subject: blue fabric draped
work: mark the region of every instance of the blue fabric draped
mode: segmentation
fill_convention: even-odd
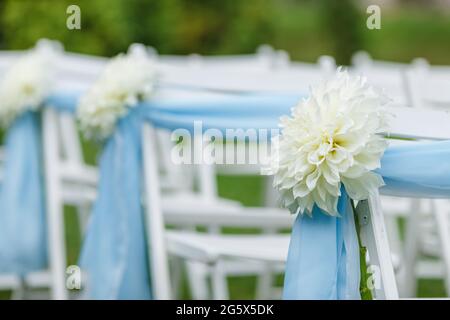
[[[130,112],[126,118],[120,120],[114,133],[108,140],[104,146],[100,161],[100,180],[98,197],[93,209],[91,221],[87,233],[82,252],[80,264],[87,271],[89,279],[87,288],[88,296],[97,299],[151,299],[151,293],[143,215],[141,204],[141,162],[140,109],[135,109]]]
[[[338,210],[343,218],[336,218],[324,214],[316,207],[311,218],[305,215],[298,215],[293,228],[286,269],[283,297],[287,299],[359,299],[359,252],[352,210],[348,203],[347,196],[344,192],[338,204]],[[386,184],[379,192],[393,195],[411,197],[434,198],[450,198],[450,162],[445,160],[450,157],[450,140],[439,142],[418,142],[387,148],[381,162],[381,168],[376,171],[382,175]],[[345,270],[341,274],[338,270]]]
[[[89,273],[88,293],[90,298],[107,299],[147,299],[152,297],[148,266],[148,260],[141,202],[141,144],[140,129],[142,121],[150,121],[159,127],[171,129],[183,128],[192,130],[194,121],[202,121],[203,129],[214,128],[221,130],[236,128],[272,129],[277,127],[279,117],[288,113],[298,100],[299,96],[255,95],[218,95],[205,99],[156,98],[150,102],[134,107],[130,113],[119,121],[115,133],[105,142],[100,160],[100,182],[98,196],[82,251],[81,263]],[[286,269],[284,299],[359,299],[359,253],[353,215],[344,189],[337,205],[341,218],[330,217],[315,207],[312,218],[301,214],[294,224]],[[33,268],[40,268],[46,263],[45,242],[45,231],[40,170],[39,125],[35,114],[26,114],[16,121],[8,133],[6,149],[7,154],[6,175],[1,191],[0,229],[1,267],[10,270],[25,272]],[[378,171],[384,178],[387,185],[382,190],[401,195],[424,197],[450,197],[450,162],[441,160],[450,158],[450,141],[443,142],[417,143],[406,146],[388,148],[382,160],[382,166]],[[60,110],[68,111],[73,110],[73,99],[54,98],[48,100]]]
[[[42,154],[40,113],[28,111],[16,119],[6,133],[5,150],[6,157],[4,167],[4,176],[0,188],[0,273],[12,273],[24,275],[29,272],[44,269],[47,265],[47,250],[45,206],[42,170]],[[43,105],[51,107],[63,112],[71,112],[75,109],[76,94],[71,94],[50,96]]]
[[[239,128],[246,129],[269,129],[278,128],[279,117],[290,113],[290,109],[298,102],[301,97],[300,95],[266,95],[262,94],[254,95],[250,94],[244,95],[216,94],[208,94],[209,99],[205,99],[202,95],[192,97],[188,100],[173,98],[156,99],[153,101],[144,103],[142,106],[144,118],[154,124],[155,126],[173,130],[180,128],[187,129],[193,131],[194,121],[201,121],[204,130],[212,128],[222,130]]]
[[[340,217],[329,216],[318,207],[314,207],[312,217],[305,215],[298,215],[293,227],[285,272],[283,299],[360,299],[359,288],[360,271],[359,258],[359,248],[352,209],[346,193],[344,189],[338,203],[338,210]]]
[[[0,191],[0,273],[11,273],[24,274],[28,272],[45,268],[47,261],[44,202],[41,171],[41,148],[39,118],[35,112],[27,112],[17,119],[7,132],[5,148],[6,152],[6,158],[4,170],[4,176]]]
[[[175,129],[179,128],[192,129],[194,121],[201,120],[204,124],[204,129],[211,128],[225,129],[230,128],[241,128],[243,124],[250,128],[249,120],[258,128],[271,128],[277,126],[277,116],[287,111],[299,98],[266,96],[266,100],[260,96],[231,96],[217,95],[214,101],[204,99],[200,96],[189,101],[169,98],[157,99],[134,107],[128,115],[120,120],[114,133],[105,143],[100,161],[100,180],[98,196],[92,213],[92,217],[83,246],[80,264],[88,273],[89,281],[87,289],[89,298],[102,299],[147,299],[152,297],[148,265],[148,258],[141,203],[141,141],[140,130],[142,121],[151,121],[160,127]],[[265,109],[266,117],[255,117],[252,111],[256,108]],[[280,110],[274,109],[281,100],[285,101]],[[239,120],[239,112],[243,108],[249,111],[245,111]]]

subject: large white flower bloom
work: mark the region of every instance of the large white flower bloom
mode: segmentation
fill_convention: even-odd
[[[337,204],[341,191],[342,183],[350,197],[355,200],[367,199],[370,194],[385,183],[380,176],[372,171],[380,166],[380,159],[387,145],[386,140],[378,134],[386,131],[386,113],[383,106],[387,99],[367,84],[365,78],[349,76],[346,72],[338,70],[334,78],[311,89],[311,96],[292,109],[292,115],[281,119],[282,134],[273,140],[272,163],[265,173],[274,175],[274,186],[280,191],[282,205],[294,212],[311,214],[314,204],[332,216],[338,215]]]
[[[153,60],[147,55],[142,53],[138,54],[132,52],[125,55],[121,54],[111,60],[107,65],[97,81],[80,101],[77,112],[81,127],[86,136],[98,138],[105,138],[111,134],[114,130],[117,120],[127,114],[129,108],[135,106],[138,102],[149,98],[153,92],[156,75]]]
[[[55,79],[56,69],[56,60],[59,56],[60,52],[56,46],[48,42],[42,42],[36,47],[21,56],[3,76],[0,85],[0,124],[5,127],[9,126],[19,115],[28,110],[37,110],[41,105],[44,100],[50,93]]]

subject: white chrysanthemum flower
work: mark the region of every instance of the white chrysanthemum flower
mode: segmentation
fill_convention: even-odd
[[[125,55],[121,54],[111,60],[105,68],[97,81],[80,101],[77,112],[81,127],[87,137],[93,137],[101,139],[108,137],[114,130],[117,120],[127,114],[129,108],[135,106],[138,102],[149,98],[153,92],[156,75],[153,61],[146,55],[129,53]]]
[[[59,56],[59,50],[47,42],[32,49],[19,58],[6,73],[2,78],[0,86],[0,124],[4,127],[8,126],[21,114],[29,110],[37,110],[41,105],[44,100],[50,93],[55,79],[56,67],[56,60]]]
[[[338,70],[333,79],[311,89],[311,96],[292,109],[292,115],[281,119],[282,134],[273,140],[272,163],[265,173],[274,175],[274,186],[280,191],[282,205],[295,213],[299,212],[311,214],[314,204],[331,215],[338,216],[337,205],[342,183],[350,197],[355,200],[367,199],[370,194],[384,184],[382,177],[372,171],[380,166],[380,160],[387,145],[386,140],[379,134],[386,131],[386,113],[383,107],[387,99],[367,84],[365,78],[349,76],[345,71]]]

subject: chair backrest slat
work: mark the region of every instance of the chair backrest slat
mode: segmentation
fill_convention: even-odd
[[[448,111],[419,109],[404,107],[393,107],[388,111],[392,112],[394,116],[390,124],[390,130],[389,135],[395,137],[430,140],[443,140],[450,139],[450,112]]]

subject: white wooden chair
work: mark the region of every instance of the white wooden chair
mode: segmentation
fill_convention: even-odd
[[[85,226],[90,205],[95,198],[95,188],[97,180],[97,169],[85,165],[82,156],[81,147],[73,115],[65,113],[59,113],[51,109],[44,109],[43,114],[44,167],[46,185],[50,271],[39,277],[39,285],[50,285],[53,299],[64,299],[69,296],[65,288],[65,256],[63,209],[63,205],[74,205],[79,209],[81,222],[80,226]],[[60,67],[60,79],[58,91],[84,91],[103,68],[107,59],[68,53],[66,53]],[[216,199],[213,206],[206,206],[207,202],[203,198],[201,203],[197,201],[195,205],[201,204],[205,207],[214,210],[236,208],[237,204],[224,200]],[[183,198],[176,198],[177,202],[184,200],[193,200],[184,193]],[[213,190],[208,187],[203,190]]]
[[[54,299],[66,299],[68,295],[65,282],[66,263],[64,225],[64,205],[74,205],[78,210],[81,227],[85,226],[89,208],[95,197],[97,180],[97,173],[95,168],[86,165],[83,159],[81,146],[73,115],[63,112],[58,112],[50,108],[44,108],[42,112],[42,120],[43,170],[45,177],[48,250],[49,260],[49,269],[31,273],[22,278],[12,274],[0,275],[0,288],[13,290],[20,293],[24,292],[24,287],[50,287],[50,296]],[[63,58],[58,62],[59,80],[55,92],[75,91],[85,88],[92,76],[100,67],[94,57],[94,63],[85,63],[93,59],[73,54],[64,54]],[[1,67],[7,68],[22,52],[1,52],[0,57],[0,63]],[[44,41],[41,45],[55,45]],[[105,59],[99,59],[102,65]],[[20,294],[15,296],[20,298]]]
[[[211,68],[211,62],[209,57],[198,57],[197,64],[186,70],[180,70],[184,72],[189,71],[188,75],[184,76],[170,71],[165,74],[165,81],[171,83],[177,82],[181,87],[185,84],[195,87],[217,91],[229,91],[233,92],[240,91],[251,92],[260,91],[277,93],[284,92],[306,92],[311,82],[318,82],[333,74],[335,70],[335,64],[333,59],[329,57],[320,57],[318,64],[295,63],[280,65],[271,69],[251,70],[239,68],[239,62],[236,66],[231,63],[233,58],[229,59],[223,68],[226,72],[220,72],[220,59],[214,59],[215,66]],[[262,298],[269,298],[275,296],[270,293],[272,291],[273,273],[279,273],[281,270],[279,266],[275,267],[245,262],[227,261],[221,264],[221,268],[215,268],[212,273],[206,268],[188,262],[188,268],[190,276],[190,282],[195,297],[204,299],[206,291],[205,286],[207,276],[211,275],[211,277],[216,284],[215,288],[222,288],[221,293],[215,292],[216,297],[228,297],[226,282],[227,275],[260,274],[258,278],[257,297]],[[199,172],[201,182],[200,186],[204,195],[211,200],[217,198],[216,173],[223,175],[259,175],[259,167],[254,165],[226,165],[210,166],[200,165]],[[271,187],[271,179],[267,178],[268,199],[272,199],[265,204],[273,206],[275,197]],[[268,223],[263,229],[265,233],[270,234],[277,231]],[[213,227],[208,229],[213,233],[219,233],[220,226]],[[165,143],[160,138],[158,143]],[[174,147],[169,144],[168,149]],[[169,171],[176,172],[175,168]],[[166,143],[170,139],[165,139]]]
[[[208,264],[214,269],[222,259],[235,258],[243,258],[283,263],[286,256],[287,242],[278,241],[274,236],[265,240],[273,242],[270,246],[266,244],[258,250],[260,244],[258,237],[264,237],[264,235],[253,236],[258,240],[240,239],[239,247],[252,246],[252,250],[238,252],[234,251],[232,236],[220,235],[200,234],[193,232],[166,231],[164,225],[169,222],[176,223],[182,217],[180,216],[163,215],[163,208],[160,195],[155,144],[155,130],[150,124],[146,123],[143,129],[145,196],[147,212],[147,229],[149,236],[150,263],[152,272],[152,282],[156,299],[165,299],[170,298],[169,274],[167,262],[168,253],[176,255],[185,259],[200,261]],[[379,267],[380,275],[380,284],[374,291],[376,299],[397,299],[398,295],[396,281],[379,196],[373,196],[367,201],[360,202],[357,209],[361,224],[361,232],[363,244],[368,248],[368,255],[369,263]],[[450,120],[450,116],[446,113],[434,111],[419,111],[408,108],[395,108],[396,120],[392,123],[391,134],[399,137],[430,140],[450,139],[450,131],[446,125]],[[233,224],[233,218],[224,214],[222,219],[230,219],[228,223]],[[206,219],[202,212],[198,214],[200,220]],[[250,222],[254,225],[258,221],[255,216]],[[275,225],[281,216],[272,221]],[[243,218],[240,225],[245,223]],[[213,219],[218,219],[216,214]],[[261,216],[263,220],[268,218]]]
[[[81,146],[73,115],[64,112],[60,113],[47,108],[43,112],[42,126],[43,124],[44,169],[46,186],[46,204],[48,228],[49,258],[49,270],[30,275],[23,281],[12,275],[0,276],[0,288],[20,288],[23,283],[29,286],[50,287],[52,299],[65,299],[69,296],[65,286],[66,259],[63,212],[64,205],[73,205],[78,208],[81,228],[86,225],[90,206],[96,197],[97,170],[84,164],[81,150]],[[65,53],[59,67],[60,77],[57,92],[86,90],[91,82],[94,81],[106,63],[108,59],[77,54]],[[20,52],[2,52],[0,61],[6,67],[13,62]]]
[[[438,66],[430,65],[426,59],[418,58],[413,60],[407,71],[406,78],[410,88],[409,90],[412,97],[412,102],[416,104],[416,107],[441,109],[445,110],[450,108],[450,94],[448,89],[450,85],[450,66]]]
[[[289,63],[289,59],[286,53],[274,51],[271,47],[261,46],[256,55],[234,56],[201,56],[197,55],[188,57],[156,56],[161,72],[161,80],[167,85],[172,85],[182,87],[188,86],[197,88],[201,90],[224,91],[240,91],[291,92],[306,91],[311,81],[317,82],[333,72],[335,68],[334,60],[329,57],[320,57],[318,65],[314,64]],[[269,297],[271,272],[262,270],[266,268],[260,264],[252,264],[247,261],[243,263],[233,261],[222,265],[222,268],[214,270],[212,275],[207,269],[197,264],[188,263],[188,271],[190,283],[195,298],[207,298],[206,284],[208,275],[216,282],[223,284],[215,286],[223,289],[220,294],[216,291],[215,296],[227,297],[226,280],[227,276],[234,275],[261,273],[258,283],[258,297],[263,298]],[[199,185],[203,200],[197,198],[196,202],[191,202],[192,207],[208,206],[207,201],[217,203],[216,171],[222,174],[258,174],[258,167],[241,165],[228,167],[224,166],[216,167],[197,166],[197,177],[200,181]],[[182,186],[186,189],[186,169],[183,176],[177,166],[171,166],[166,172],[171,173],[172,186],[176,185],[178,189]],[[172,142],[166,137],[162,139],[161,130],[157,130],[158,143],[168,150],[173,147]],[[215,227],[209,226],[208,230],[213,233],[219,233],[220,225]],[[226,209],[230,202],[226,203],[220,198],[222,209]],[[264,230],[273,234],[274,229],[267,225]],[[145,50],[142,46],[136,45],[136,50]],[[167,179],[162,180],[164,190],[167,183]],[[272,80],[269,85],[267,78]]]
[[[448,295],[450,291],[449,280],[450,276],[447,271],[446,262],[450,257],[450,252],[444,250],[445,245],[442,245],[450,235],[450,231],[438,226],[440,220],[442,226],[443,212],[444,208],[441,203],[447,200],[435,200],[383,197],[382,205],[385,210],[387,226],[395,264],[401,297],[414,297],[417,293],[417,278],[444,278]],[[357,52],[352,59],[355,71],[367,74],[371,80],[375,79],[382,87],[385,82],[388,87],[388,93],[394,96],[394,102],[405,101],[412,107],[422,109],[427,109],[431,108],[444,110],[450,107],[450,97],[446,88],[450,83],[450,68],[444,67],[430,66],[426,60],[421,58],[414,59],[410,64],[372,60],[366,52]],[[407,229],[405,241],[401,241],[400,232],[398,223],[400,218],[406,220]],[[421,254],[437,257],[439,261],[431,261],[427,259],[422,259]],[[435,248],[430,250],[429,240],[434,238]],[[442,248],[437,251],[436,247]]]
[[[414,297],[417,293],[417,279],[443,279],[447,295],[450,295],[450,251],[448,245],[450,237],[450,227],[448,223],[450,212],[446,209],[450,203],[447,199],[441,200],[431,199],[429,200],[414,200],[411,207],[415,210],[410,210],[406,218],[405,244],[403,250],[404,267],[399,275],[401,294],[406,297]],[[450,67],[431,67],[425,59],[415,59],[406,71],[405,75],[411,102],[413,107],[424,110],[436,109],[449,111],[450,105],[450,97],[447,93],[445,86],[450,83]],[[428,258],[433,257],[438,259]]]
[[[352,58],[352,66],[351,70],[356,73],[368,76],[368,80],[370,84],[380,89],[383,89],[391,99],[393,99],[392,105],[403,106],[410,106],[412,104],[409,98],[410,97],[405,79],[405,72],[408,67],[408,64],[384,61],[373,60],[367,52],[356,52]]]

